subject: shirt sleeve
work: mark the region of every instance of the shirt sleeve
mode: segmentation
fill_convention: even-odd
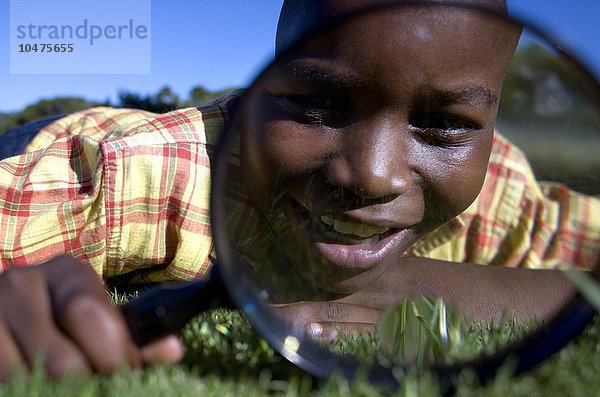
[[[149,119],[156,117],[156,114],[138,109],[121,109],[99,106],[70,114],[55,121],[41,129],[32,140],[25,148],[24,153],[33,152],[37,150],[45,149],[58,139],[76,135],[86,136],[96,139],[101,139],[106,135],[114,130],[127,125],[130,129],[137,123],[143,123]]]
[[[209,255],[212,247],[209,218],[210,156],[213,149],[205,129],[209,127],[212,135],[222,124],[223,110],[216,108],[202,112],[195,108],[178,111],[158,116],[136,112],[133,122],[123,109],[113,113],[106,108],[54,124],[52,132],[32,143],[25,154],[0,162],[0,269],[39,264],[59,254],[67,253],[91,265],[104,279],[134,271],[133,282],[151,282],[188,279],[202,275],[210,265]]]
[[[562,184],[550,182],[539,182],[539,189],[541,193],[536,199],[532,200],[530,215],[526,214],[522,215],[523,220],[512,229],[513,239],[521,237],[527,244],[520,266],[532,268],[576,268],[584,270],[591,270],[597,265],[600,258],[600,202],[598,198],[586,195],[575,191]]]
[[[564,268],[593,269],[600,258],[600,202],[597,198],[577,192],[562,184],[537,180],[524,154],[506,139],[498,135],[496,148],[493,152],[488,170],[489,178],[482,192],[477,216],[472,220],[485,224],[489,228],[485,242],[490,245],[486,248],[489,264],[510,267],[543,268]]]

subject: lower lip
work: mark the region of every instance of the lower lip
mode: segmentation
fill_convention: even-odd
[[[401,229],[372,245],[367,246],[363,245],[353,245],[329,243],[317,241],[313,243],[317,250],[319,252],[334,265],[350,270],[367,270],[375,267],[399,249],[409,232],[409,229]]]

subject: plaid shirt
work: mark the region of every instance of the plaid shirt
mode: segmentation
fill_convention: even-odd
[[[210,161],[219,135],[238,96],[234,93],[205,107],[180,110],[161,115],[130,109],[95,108],[67,116],[43,128],[29,145],[25,154],[0,161],[0,269],[38,264],[63,252],[89,264],[105,279],[135,271],[133,282],[152,282],[188,279],[204,275],[213,259],[209,214]],[[444,260],[515,267],[552,268],[566,264],[589,269],[598,259],[600,235],[600,204],[597,199],[578,194],[560,185],[538,184],[522,153],[500,135],[496,134],[485,183],[480,195],[465,212],[424,238],[409,249],[409,253]]]

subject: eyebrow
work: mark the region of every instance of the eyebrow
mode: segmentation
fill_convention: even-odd
[[[496,105],[498,101],[498,96],[488,89],[483,87],[476,87],[468,86],[466,87],[461,87],[455,90],[434,89],[423,95],[424,100],[433,102],[441,106],[446,106],[464,104],[472,105],[474,102],[488,107],[492,107]]]
[[[367,82],[361,75],[350,69],[315,58],[308,59],[293,59],[282,65],[283,77],[296,84],[308,84],[333,90],[344,90],[361,88],[369,86]],[[494,107],[500,98],[487,88],[478,86],[465,86],[454,89],[442,89],[433,87],[425,90],[420,97],[425,102],[434,103],[440,106],[447,106],[464,104],[469,105],[477,104],[489,107]]]
[[[363,87],[367,84],[363,78],[355,72],[336,65],[328,64],[323,66],[321,61],[317,59],[312,59],[308,60],[293,60],[283,65],[283,75],[291,81],[298,84],[309,84],[334,90],[357,88]]]

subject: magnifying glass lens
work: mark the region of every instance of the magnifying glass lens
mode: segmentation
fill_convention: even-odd
[[[231,117],[216,158],[212,192],[214,233],[221,271],[235,302],[246,311],[253,325],[286,357],[319,376],[337,370],[351,377],[360,365],[371,363],[373,372],[394,379],[390,366],[426,366],[447,374],[471,365],[483,376],[494,372],[508,354],[530,354],[539,361],[553,352],[540,347],[547,337],[555,350],[582,327],[592,313],[581,309],[571,331],[551,335],[552,326],[573,314],[575,290],[561,274],[564,269],[592,270],[598,261],[600,241],[599,166],[600,129],[598,84],[584,67],[542,37],[538,31],[488,11],[469,8],[412,5],[379,8],[336,19],[280,54],[244,93]],[[502,333],[507,322],[515,326],[512,333]],[[525,360],[519,371],[536,364]],[[477,332],[494,335],[482,341]]]

